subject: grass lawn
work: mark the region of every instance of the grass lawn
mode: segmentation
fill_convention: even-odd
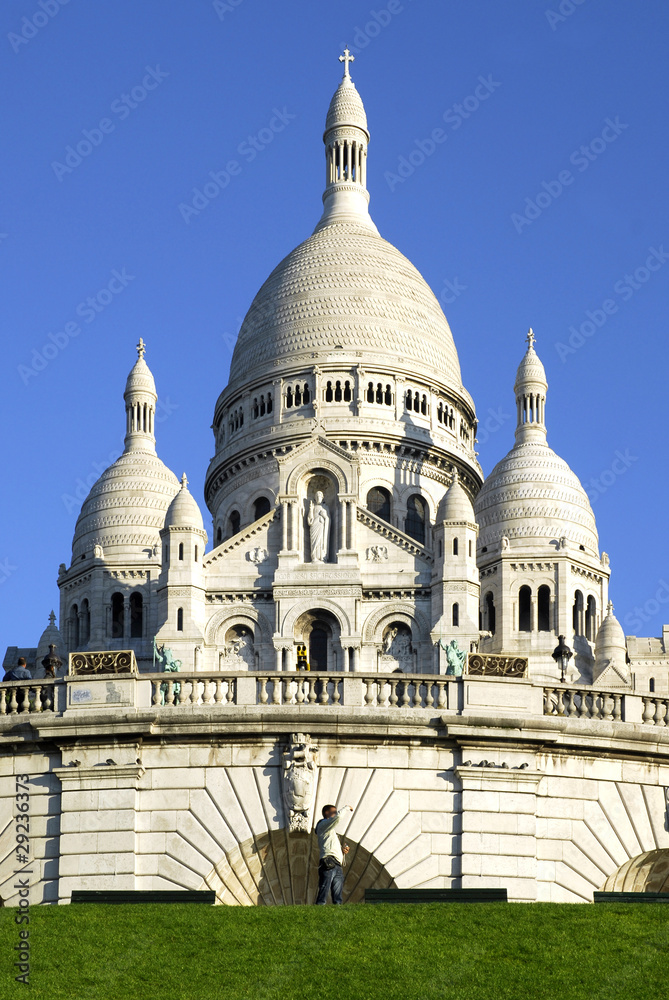
[[[658,904],[555,905],[477,904],[360,905],[340,907],[241,908],[175,904],[107,905],[86,904],[31,909],[31,985],[14,982],[14,945],[19,941],[14,909],[0,910],[0,998],[111,1000],[128,997],[149,1000],[220,998],[224,1000],[458,1000],[609,1000],[656,1000],[669,992],[669,906]]]

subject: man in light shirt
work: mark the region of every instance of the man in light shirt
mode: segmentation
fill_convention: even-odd
[[[351,806],[347,805],[338,811],[334,805],[325,805],[322,811],[323,818],[318,822],[315,828],[318,839],[319,849],[319,879],[316,905],[325,905],[331,892],[333,905],[341,905],[344,879],[343,868],[344,855],[350,850],[347,844],[342,848],[336,828],[346,811],[353,811]]]

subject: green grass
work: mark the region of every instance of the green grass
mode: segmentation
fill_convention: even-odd
[[[669,906],[654,904],[563,905],[494,903],[262,908],[208,907],[197,905],[84,905],[36,908],[31,911],[31,986],[13,982],[13,946],[19,939],[13,909],[0,910],[0,997],[101,1000],[131,997],[146,1000],[221,998],[225,1000],[417,1000],[595,1000],[653,1000],[667,995],[669,974]]]

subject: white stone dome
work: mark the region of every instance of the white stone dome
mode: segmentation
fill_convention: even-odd
[[[445,521],[468,521],[473,523],[475,519],[473,505],[468,495],[462,486],[456,473],[452,483],[444,497],[438,513],[438,519]]]
[[[325,136],[330,129],[348,126],[358,127],[367,132],[367,121],[366,114],[362,100],[350,76],[344,76],[333,96],[326,117]]]
[[[164,524],[165,528],[171,527],[178,528],[194,528],[200,531],[204,530],[203,518],[197,503],[188,489],[185,472],[181,481],[181,488],[169,505]]]
[[[434,294],[416,268],[397,249],[366,225],[348,221],[320,228],[279,263],[258,292],[241,327],[231,363],[230,386],[246,382],[262,373],[276,374],[276,363],[282,363],[282,370],[299,365],[314,364],[314,356],[331,358],[338,347],[364,364],[396,367],[406,372],[424,374],[469,400],[469,394],[463,389],[458,357],[449,325]]]
[[[598,537],[595,519],[588,497],[578,478],[565,461],[552,450],[545,441],[534,440],[518,444],[497,464],[485,481],[475,501],[476,518],[480,527],[479,549],[499,542],[505,534],[511,541],[544,539],[547,543],[564,538],[577,547],[582,545],[589,554],[598,554]]]
[[[180,488],[178,479],[153,452],[140,450],[125,452],[104,472],[93,486],[82,507],[75,529],[73,541],[73,562],[85,555],[91,557],[95,545],[101,545],[106,559],[114,556],[147,555],[146,551],[160,544],[160,530],[163,526],[168,507]]]

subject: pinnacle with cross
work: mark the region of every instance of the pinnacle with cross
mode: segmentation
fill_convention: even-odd
[[[137,345],[136,344],[136,349],[138,353],[138,357],[142,360],[145,352],[145,344],[141,336]]]
[[[185,472],[184,472],[181,478],[181,486],[183,490],[187,487],[188,483],[187,477]]]
[[[347,45],[344,50],[344,54],[339,56],[339,61],[345,63],[345,67],[344,77],[350,77],[349,68],[349,63],[355,60],[355,56],[351,54]]]
[[[530,349],[534,349],[535,337],[532,328],[530,328],[526,339]]]

